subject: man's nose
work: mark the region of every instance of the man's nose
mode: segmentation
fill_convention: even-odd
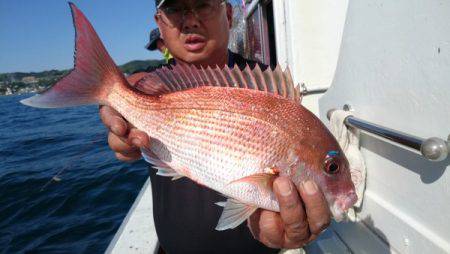
[[[196,28],[199,26],[199,22],[200,22],[196,14],[191,10],[186,10],[184,14],[183,15],[183,29],[185,30],[191,28]]]

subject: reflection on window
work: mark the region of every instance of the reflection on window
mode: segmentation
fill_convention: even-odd
[[[259,0],[257,6],[252,12],[247,15],[246,24],[246,28],[245,53],[245,57],[265,64],[274,66],[277,63],[276,50],[274,29],[273,8],[272,1],[268,0],[265,1]]]
[[[262,63],[266,63],[264,58],[263,47],[263,39],[261,31],[263,24],[261,21],[260,8],[259,6],[247,19],[247,34],[246,53],[248,58],[255,60]]]
[[[246,6],[245,8],[243,7],[242,0],[234,0],[229,2],[233,5],[233,25],[230,32],[230,36],[229,47],[232,51],[244,56],[246,58],[260,62],[268,65],[275,66],[277,62],[275,39],[275,32],[272,0],[245,0]],[[250,10],[250,6],[256,6]]]
[[[233,16],[232,27],[230,32],[229,45],[230,50],[243,56],[246,56],[245,49],[246,24],[245,23],[245,13],[244,8],[241,1],[234,0],[236,1],[230,1],[233,7]]]

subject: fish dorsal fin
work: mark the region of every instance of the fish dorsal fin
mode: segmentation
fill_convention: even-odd
[[[268,68],[263,71],[257,63],[253,69],[247,64],[242,71],[237,65],[231,68],[226,66],[222,69],[218,67],[213,68],[209,67],[200,69],[192,65],[182,64],[178,64],[170,67],[164,67],[157,69],[145,76],[136,83],[136,88],[143,92],[153,95],[159,95],[206,86],[227,87],[257,90],[274,94],[301,103],[301,97],[300,88],[294,85],[289,68],[288,67],[283,72],[278,64],[274,70]]]
[[[169,93],[173,91],[175,91],[176,90],[171,87],[172,82],[168,79],[165,79],[159,75],[156,75],[156,73],[152,72],[143,77],[135,83],[135,88],[140,91],[150,95],[159,95]]]

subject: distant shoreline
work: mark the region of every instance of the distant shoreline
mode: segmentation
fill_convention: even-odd
[[[16,95],[27,93],[34,93],[44,91],[70,72],[70,70],[49,70],[51,71],[35,72],[24,72],[4,73],[0,74],[0,96]],[[151,66],[157,66],[163,64],[165,60],[134,60],[118,67],[127,75],[140,71],[144,71]]]

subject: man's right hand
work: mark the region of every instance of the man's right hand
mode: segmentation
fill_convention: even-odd
[[[100,116],[102,121],[109,130],[108,139],[108,143],[110,147],[115,153],[115,155],[119,160],[131,162],[140,159],[141,155],[140,148],[145,147],[149,147],[150,139],[146,133],[137,129],[129,123],[116,111],[112,108],[108,106],[100,106]]]

